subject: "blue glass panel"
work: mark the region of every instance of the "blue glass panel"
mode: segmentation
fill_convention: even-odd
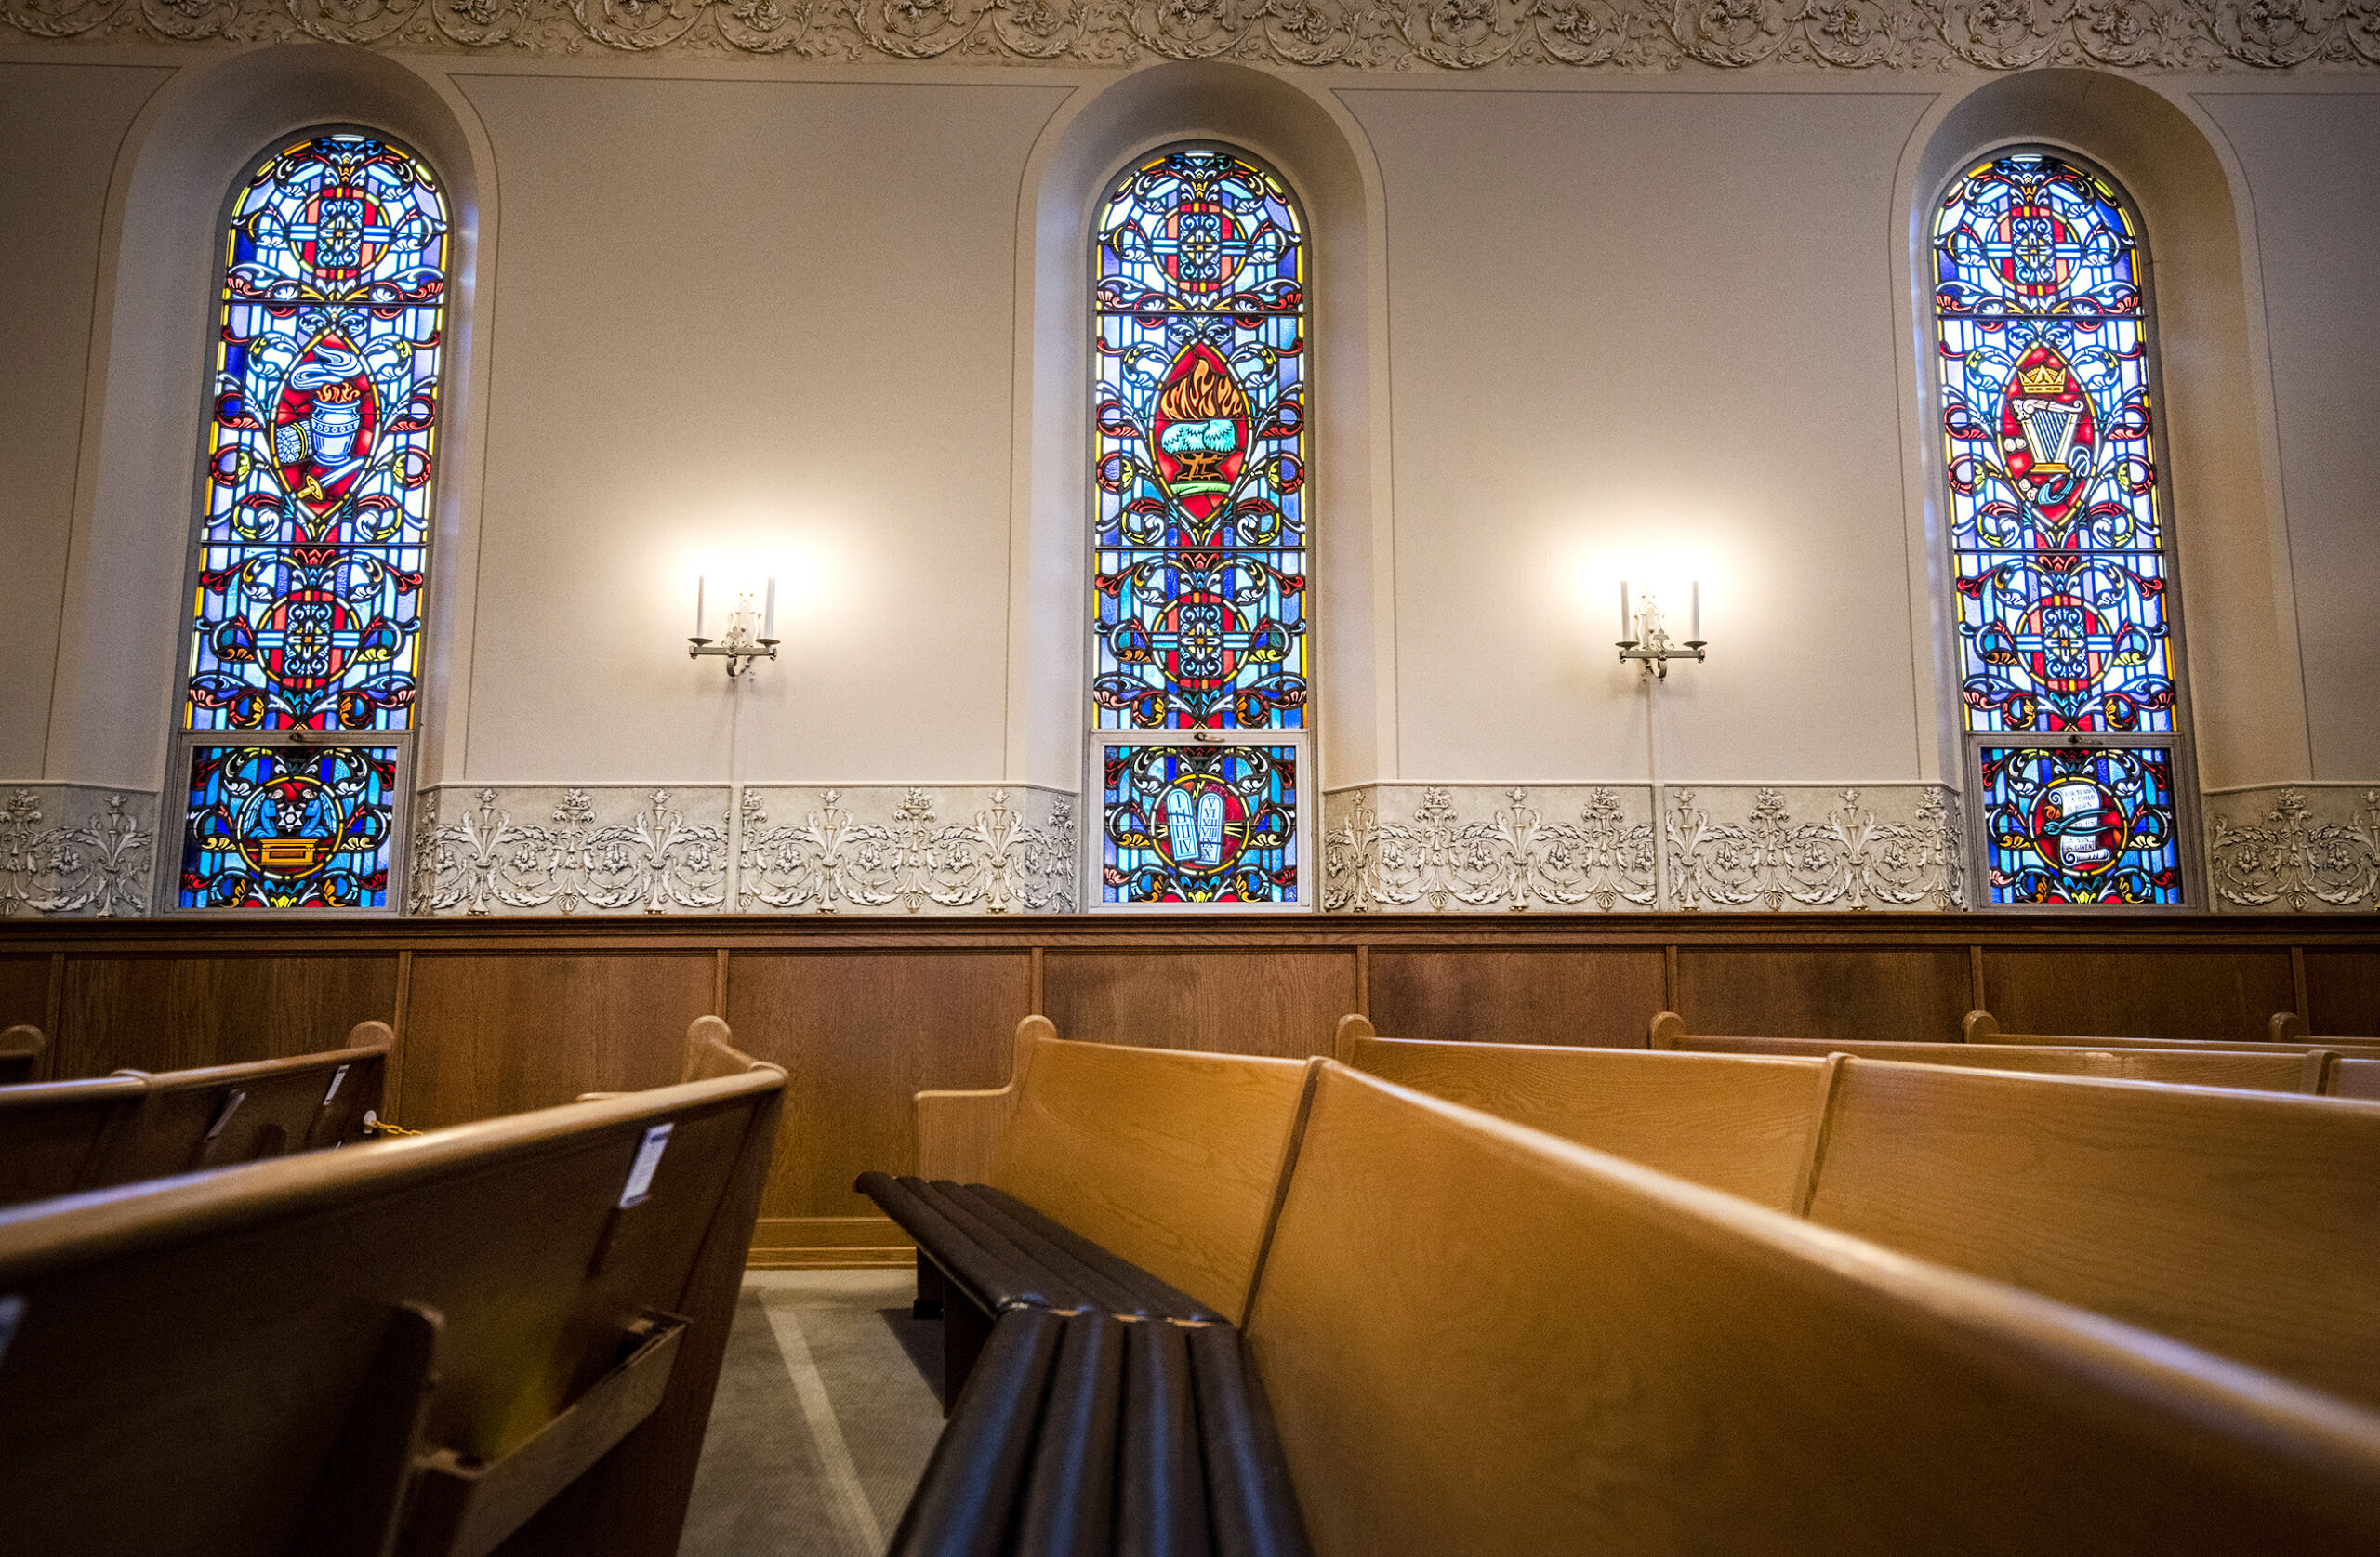
[[[2180,904],[2184,901],[2170,751],[2159,747],[1984,747],[1980,754],[1991,901],[1996,904]]]
[[[1296,753],[1293,746],[1125,746],[1106,747],[1104,751],[1103,897],[1109,903],[1296,903]]]
[[[266,160],[235,199],[226,235],[226,273],[220,299],[185,723],[191,730],[407,729],[417,682],[424,573],[431,520],[432,444],[440,405],[447,223],[443,199],[426,165],[386,141],[354,132],[310,136]]]
[[[1284,729],[1302,726],[1306,701],[1306,480],[1304,244],[1292,195],[1273,173],[1225,151],[1160,152],[1125,175],[1102,205],[1094,224],[1094,657],[1092,693],[1098,729]]]
[[[1935,221],[1936,312],[1966,728],[1980,732],[2167,732],[2175,728],[2158,470],[2153,444],[2140,247],[2117,192],[2090,172],[2047,155],[2003,156],[1972,170],[1950,188]]]
[[[364,746],[200,746],[193,748],[188,819],[183,843],[179,903],[182,907],[381,907],[387,904],[397,748]]]

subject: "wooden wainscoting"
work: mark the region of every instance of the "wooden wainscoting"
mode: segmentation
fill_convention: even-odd
[[[57,1077],[267,1058],[336,1046],[354,1021],[378,1017],[398,1029],[389,1087],[391,1117],[413,1128],[456,1123],[673,1079],[685,1024],[706,1011],[725,1016],[746,1050],[787,1067],[790,1089],[752,1260],[770,1266],[905,1264],[909,1243],[850,1186],[861,1170],[913,1164],[915,1090],[1001,1085],[1015,1021],[1038,1009],[1067,1037],[1293,1057],[1327,1051],[1337,1018],[1361,1009],[1392,1036],[1639,1046],[1655,1009],[1678,1009],[1692,1032],[1950,1041],[1966,1009],[1988,1005],[2009,1029],[2173,1038],[2256,1039],[2274,1010],[2297,1010],[2317,1035],[2380,1035],[2380,917],[2062,918],[2045,915],[1529,916],[1504,917],[1104,917],[749,919],[9,922],[0,926],[0,1025],[31,1022],[52,1036],[43,1070]]]

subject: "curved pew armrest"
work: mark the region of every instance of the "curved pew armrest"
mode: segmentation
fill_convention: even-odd
[[[421,1456],[412,1518],[402,1548],[404,1557],[479,1557],[494,1549],[650,1417],[662,1402],[689,1321],[673,1314],[651,1310],[624,1335],[621,1359],[578,1399],[503,1458],[490,1462],[441,1448]]]
[[[994,1152],[1011,1119],[1027,1069],[1033,1045],[1057,1038],[1053,1024],[1045,1017],[1032,1014],[1020,1021],[1015,1030],[1010,1079],[999,1089],[963,1090],[923,1090],[915,1094],[919,1151],[917,1172],[920,1178],[969,1183],[988,1182]]]

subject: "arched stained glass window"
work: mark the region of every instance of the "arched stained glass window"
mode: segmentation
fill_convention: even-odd
[[[1281,178],[1240,152],[1205,146],[1170,149],[1143,158],[1111,185],[1093,220],[1093,548],[1091,715],[1103,803],[1102,901],[1116,904],[1296,904],[1309,708],[1306,244],[1297,203]]]
[[[1934,227],[1936,322],[1949,491],[1951,561],[1969,769],[1982,817],[1991,903],[2177,904],[2185,901],[2176,796],[2179,719],[2165,509],[2154,426],[2147,256],[2127,202],[2107,178],[2059,153],[2030,151],[1998,155],[1969,169],[1945,192]]]
[[[233,194],[226,220],[195,545],[180,773],[188,779],[178,902],[184,908],[375,908],[388,905],[397,806],[407,783],[424,616],[449,221],[437,180],[420,159],[378,135],[337,129],[295,138],[261,159]]]

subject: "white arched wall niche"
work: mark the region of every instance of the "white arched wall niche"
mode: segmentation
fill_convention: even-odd
[[[443,732],[464,728],[470,612],[469,480],[476,472],[484,366],[472,344],[483,336],[480,293],[474,284],[492,221],[492,159],[475,117],[450,88],[386,56],[352,46],[312,44],[261,48],[183,70],[149,104],[126,139],[112,178],[100,259],[99,297],[46,773],[76,783],[152,792],[173,788],[165,759],[175,727],[189,602],[181,599],[193,506],[222,209],[234,181],[278,139],[323,123],[360,125],[394,137],[426,158],[443,181],[452,224],[451,287],[445,323],[450,358],[442,412],[430,601],[413,785],[434,784],[445,759]],[[178,846],[160,840],[160,865],[169,878]]]
[[[1380,176],[1360,131],[1332,96],[1263,71],[1223,62],[1164,63],[1077,93],[1051,120],[1026,166],[1019,221],[1017,416],[1012,523],[1007,766],[1010,778],[1072,791],[1080,784],[1087,730],[1084,601],[1088,544],[1088,258],[1092,205],[1127,160],[1171,141],[1219,140],[1247,149],[1282,173],[1302,202],[1312,235],[1316,482],[1313,676],[1320,778],[1333,788],[1392,777],[1395,666],[1386,441],[1384,233]],[[1095,798],[1084,797],[1085,813],[1095,829]]]
[[[1941,105],[1913,139],[1899,189],[1911,275],[1910,336],[1915,343],[1916,414],[1909,476],[1927,573],[1919,599],[1930,603],[1930,626],[1946,777],[1965,790],[1948,595],[1939,391],[1931,361],[1930,223],[1937,195],[1964,166],[2001,147],[2031,143],[2064,147],[2104,167],[2127,191],[2145,225],[2155,325],[2184,686],[2200,785],[2208,789],[2303,779],[2310,774],[2310,752],[2284,516],[2281,506],[2268,364],[2262,339],[2245,182],[2197,111],[2137,80],[2090,70],[2054,69],[1993,79]]]

